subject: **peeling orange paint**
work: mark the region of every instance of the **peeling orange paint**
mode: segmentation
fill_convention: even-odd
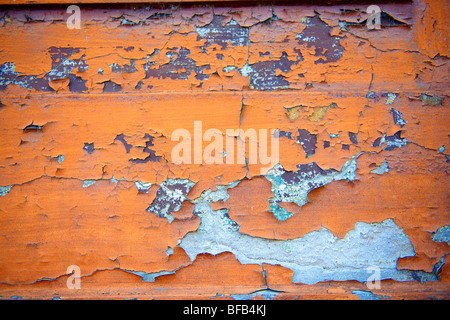
[[[12,6],[1,6],[0,29],[0,247],[0,294],[4,299],[16,296],[27,298],[141,298],[356,299],[365,293],[392,299],[449,298],[448,253],[449,200],[448,61],[448,7],[446,1],[419,1],[378,4],[382,11],[380,29],[368,30],[366,6],[336,1],[332,4],[309,5],[243,4],[235,2],[165,6],[81,4],[81,29],[69,29],[66,24],[68,14],[57,6],[23,6],[19,0]],[[227,149],[220,150],[225,163],[174,163],[172,151],[180,143],[171,136],[177,128],[189,132],[193,153],[196,149],[195,123],[201,121],[200,153],[211,143],[202,137],[207,129],[216,129],[215,137],[238,147],[246,131],[256,130],[259,149],[263,130],[273,130],[279,146],[279,160],[273,170],[263,174],[266,164],[250,162],[250,140],[245,140],[245,163],[238,163]],[[399,253],[377,248],[393,266],[379,288],[369,290],[360,273],[352,275],[345,267],[364,270],[363,252],[358,246],[345,263],[326,261],[326,246],[316,248],[319,257],[309,265],[290,266],[281,256],[299,249],[291,243],[312,243],[321,237],[334,237],[327,245],[350,244],[355,233],[373,244],[399,242]],[[258,260],[238,247],[207,238],[212,231],[257,245]],[[83,290],[68,290],[66,269],[72,264],[81,267]],[[196,235],[207,249],[195,256],[186,239]],[[300,270],[310,270],[317,282],[297,281]],[[271,252],[269,245],[283,244],[283,252]],[[321,275],[330,269],[326,263],[333,263],[332,275]],[[215,219],[221,220],[223,229],[217,229]],[[274,154],[275,146],[270,144],[268,152]],[[62,0],[37,2],[68,3]]]

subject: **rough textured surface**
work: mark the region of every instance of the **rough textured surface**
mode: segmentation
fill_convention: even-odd
[[[218,254],[222,252],[232,252],[242,264],[268,264],[279,265],[294,271],[292,282],[309,284],[327,280],[357,280],[363,282],[367,280],[367,267],[374,266],[381,268],[381,279],[408,280],[408,277],[396,269],[396,263],[399,258],[414,256],[414,249],[409,239],[395,224],[392,220],[386,220],[379,224],[369,225],[365,223],[359,223],[342,239],[337,238],[328,230],[324,228],[308,233],[301,238],[297,238],[281,241],[255,237],[238,232],[239,226],[229,218],[226,210],[218,211],[213,211],[208,203],[198,203],[196,209],[201,217],[201,224],[195,233],[190,233],[181,240],[180,245],[194,262],[197,255],[203,253]]]
[[[381,29],[368,30],[366,5],[345,3],[290,5],[235,3],[191,5],[81,5],[81,29],[68,29],[66,6],[20,6],[0,6],[0,26],[0,292],[1,298],[208,298],[223,299],[429,299],[450,297],[449,274],[449,130],[448,5],[446,1],[417,0],[409,2],[381,3]],[[171,135],[180,128],[191,134],[192,150],[207,150],[213,138],[224,141],[212,164],[192,156],[189,163],[174,163],[172,151],[178,143]],[[263,129],[272,135],[264,142],[274,148],[273,139],[279,144],[279,161],[267,171],[267,163],[253,160],[252,147],[261,147]],[[81,267],[81,290],[67,289],[67,267],[73,265]],[[368,289],[369,267],[380,268],[380,288]],[[200,137],[210,128],[211,138],[198,141],[195,134],[201,120]],[[239,147],[246,141],[243,159],[239,159]]]

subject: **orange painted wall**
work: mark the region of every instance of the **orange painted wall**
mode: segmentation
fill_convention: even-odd
[[[5,298],[175,298],[228,299],[241,295],[258,299],[360,299],[362,292],[385,299],[449,299],[449,177],[450,149],[448,2],[420,0],[411,2],[381,3],[381,29],[367,29],[367,5],[337,1],[332,5],[225,3],[179,5],[80,4],[81,29],[68,29],[66,4],[28,6],[1,1],[0,10],[0,297]],[[246,150],[247,163],[174,164],[172,151],[178,142],[170,138],[176,129],[186,129],[194,137],[194,121],[202,121],[202,130],[218,129],[217,138],[238,145],[239,137],[227,136],[226,129],[275,130],[279,148],[278,166],[286,173],[281,177],[263,173],[264,163],[249,163],[251,150]],[[374,253],[389,260],[386,275],[379,288],[370,290],[362,277]],[[73,264],[81,269],[81,289],[69,289],[67,268]],[[317,254],[306,263],[294,252],[310,245]],[[221,219],[223,226],[208,225],[208,219]],[[245,245],[257,244],[251,258]],[[197,239],[198,246],[190,245],[189,238]],[[282,244],[283,251],[269,249]],[[312,273],[317,281],[307,282]],[[331,237],[327,243],[319,234]],[[211,143],[203,140],[202,150]],[[339,255],[343,260],[329,261]],[[307,193],[307,203],[300,202]]]

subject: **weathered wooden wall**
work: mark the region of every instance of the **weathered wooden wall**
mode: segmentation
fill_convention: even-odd
[[[449,153],[450,143],[448,93],[449,76],[448,1],[417,0],[412,2],[351,4],[339,0],[330,5],[240,3],[173,5],[81,5],[81,29],[68,29],[66,5],[27,6],[16,5],[0,7],[0,294],[1,298],[183,298],[356,299],[365,297],[399,299],[449,298]],[[170,138],[175,129],[186,129],[194,136],[194,121],[202,121],[202,130],[219,129],[216,139],[227,139],[226,129],[274,129],[279,143],[279,165],[268,173],[261,173],[262,163],[175,164],[171,152],[178,142]],[[368,30],[366,8],[371,4],[377,4],[382,10],[380,30]],[[75,264],[81,268],[81,290],[67,288],[67,267]],[[380,267],[382,280],[380,289],[367,289],[368,266]]]

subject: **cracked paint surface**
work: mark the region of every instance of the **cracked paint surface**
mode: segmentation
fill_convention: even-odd
[[[321,187],[331,182],[344,179],[350,181],[355,180],[355,172],[357,168],[355,159],[352,159],[345,163],[344,167],[339,171],[333,169],[323,170],[315,163],[298,165],[296,172],[287,172],[280,166],[276,166],[264,176],[272,183],[272,190],[275,196],[269,199],[271,210],[278,220],[285,220],[294,214],[279,206],[279,202],[295,202],[300,208],[308,202],[307,198],[307,194],[314,189]]]
[[[82,29],[68,30],[65,11],[51,5],[26,7],[19,4],[0,8],[0,131],[0,297],[11,299],[19,297],[45,298],[104,297],[144,298],[285,299],[309,298],[388,299],[412,299],[449,298],[449,201],[448,58],[448,7],[444,1],[419,0],[411,2],[381,3],[381,29],[368,31],[366,5],[354,4],[283,5],[224,3],[193,5],[81,5]],[[178,142],[170,138],[176,129],[188,130],[195,148],[194,121],[202,121],[203,133],[210,128],[217,131],[273,129],[279,144],[279,161],[263,175],[264,164],[250,163],[250,148],[245,149],[245,163],[230,161],[223,164],[174,164],[171,152]],[[79,265],[83,290],[76,292],[66,288],[67,266]],[[369,265],[381,268],[381,289],[367,289]],[[222,137],[237,147],[240,134]],[[237,155],[222,151],[225,160]],[[202,151],[211,141],[200,141]]]
[[[367,279],[367,266],[378,266],[381,270],[381,279],[407,280],[406,276],[396,269],[396,262],[398,258],[414,255],[414,249],[409,239],[395,224],[392,220],[386,220],[379,224],[370,225],[363,223],[358,223],[343,239],[339,239],[326,229],[321,229],[307,234],[303,237],[280,241],[249,236],[238,232],[239,226],[230,219],[226,211],[215,211],[206,203],[198,203],[196,209],[201,218],[201,223],[196,232],[187,234],[181,241],[180,245],[193,261],[197,255],[203,253],[217,254],[223,252],[232,252],[242,264],[260,264],[264,263],[280,265],[293,271],[293,282],[309,284],[327,280],[358,280],[362,282]],[[382,245],[383,250],[377,250]]]

